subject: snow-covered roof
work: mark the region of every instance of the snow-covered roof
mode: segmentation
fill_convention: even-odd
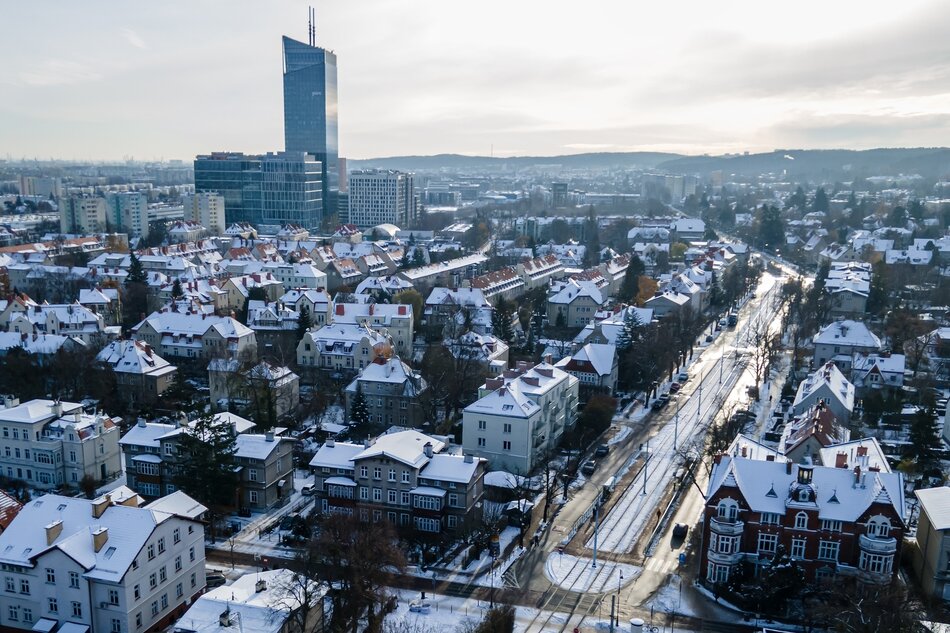
[[[167,513],[186,518],[197,520],[207,511],[207,508],[197,501],[192,498],[182,491],[178,490],[164,497],[159,498],[144,507],[148,509]]]
[[[54,354],[65,346],[73,344],[80,346],[84,346],[83,342],[76,337],[50,334],[30,334],[14,332],[0,332],[0,351],[8,351],[18,347],[31,354],[48,355]]]
[[[174,424],[153,423],[144,423],[133,425],[119,441],[119,445],[138,446],[160,449],[160,438],[177,428]]]
[[[425,454],[424,445],[430,442],[434,453],[441,452],[445,447],[445,443],[437,439],[414,430],[406,430],[380,436],[368,447],[353,457],[353,461],[374,457],[385,456],[414,467],[420,467],[428,459]]]
[[[831,323],[821,329],[813,339],[815,344],[858,347],[870,349],[881,349],[881,340],[874,334],[870,330],[864,322],[851,320],[844,320]]]
[[[830,467],[840,467],[853,469],[855,465],[860,465],[863,470],[876,469],[883,472],[891,472],[890,466],[877,439],[870,437],[840,443],[825,447],[820,449],[819,454],[822,465]],[[844,465],[838,466],[840,454],[844,456],[840,459]]]
[[[616,356],[616,346],[612,344],[587,343],[571,356],[561,360],[555,366],[566,371],[575,371],[588,373],[595,373],[600,376],[606,376],[611,374]]]
[[[792,406],[797,409],[801,404],[814,396],[824,388],[834,397],[848,410],[853,411],[855,392],[854,387],[844,376],[834,363],[830,361],[823,366],[819,368],[800,383]]]
[[[499,387],[465,408],[465,412],[513,417],[527,418],[540,412],[540,407],[522,391],[520,383],[515,383]]]
[[[548,303],[565,305],[571,303],[579,298],[588,297],[599,305],[603,305],[605,298],[604,294],[594,281],[580,281],[573,279],[569,279],[558,291],[548,298]]]
[[[486,460],[479,458],[471,458],[471,461],[466,461],[466,458],[460,455],[452,455],[440,453],[433,456],[419,474],[419,478],[468,484],[474,477],[480,463]]]
[[[174,369],[167,361],[154,352],[150,346],[141,341],[131,340],[116,340],[101,350],[97,357],[98,361],[110,364],[115,372],[137,374],[155,374]]]
[[[915,494],[920,503],[923,512],[925,512],[934,530],[945,530],[950,529],[950,488],[943,486],[933,488],[915,490]]]
[[[44,399],[34,399],[13,407],[0,409],[0,421],[11,422],[32,423],[55,419],[54,407],[57,403],[52,400]],[[59,404],[62,408],[62,415],[68,415],[82,411],[82,404],[60,401]]]
[[[353,461],[354,457],[364,450],[363,444],[356,444],[328,441],[320,447],[309,463],[310,466],[316,468],[339,468],[351,470],[354,468]]]
[[[861,472],[857,484],[855,473],[849,469],[813,466],[812,486],[815,492],[815,505],[820,519],[857,521],[875,502],[892,506],[899,517],[904,517],[903,473]],[[782,515],[796,510],[795,501],[789,499],[789,492],[797,487],[798,472],[802,465],[725,456],[714,466],[707,489],[707,500],[723,487],[737,488],[753,512],[772,513]]]
[[[235,457],[240,458],[262,460],[266,460],[274,450],[276,450],[280,443],[284,441],[291,441],[291,438],[284,438],[268,434],[239,434],[235,439]]]

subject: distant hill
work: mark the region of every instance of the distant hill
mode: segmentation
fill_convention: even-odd
[[[472,170],[488,169],[497,170],[507,168],[525,168],[535,166],[560,166],[566,168],[590,168],[631,167],[652,168],[660,163],[684,157],[678,154],[655,152],[631,152],[627,153],[589,153],[555,156],[532,156],[504,157],[468,156],[456,154],[443,154],[428,156],[401,156],[365,159],[361,160],[348,160],[348,166],[359,168],[399,169],[413,171],[433,171],[441,169]]]
[[[855,177],[917,173],[928,178],[950,178],[950,148],[881,148],[868,150],[801,150],[785,149],[764,153],[729,156],[694,156],[657,152],[589,153],[555,156],[488,157],[453,154],[384,157],[349,161],[350,168],[375,168],[414,171],[437,171],[443,169],[466,171],[517,169],[543,166],[573,169],[639,168],[675,173],[704,175],[720,170],[726,175],[735,174],[751,176],[764,173],[786,173],[789,178],[821,180],[850,180]]]
[[[707,174],[720,169],[726,175],[733,174],[752,175],[764,173],[780,173],[784,170],[791,177],[803,178],[848,180],[856,176],[861,177],[918,173],[925,177],[938,178],[950,173],[950,148],[882,148],[867,150],[778,150],[768,153],[733,156],[704,156],[680,157],[658,164],[658,169],[675,173]]]

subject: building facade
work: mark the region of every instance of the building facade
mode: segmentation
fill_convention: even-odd
[[[148,210],[148,203],[147,196],[141,192],[119,192],[109,194],[106,198],[107,209],[106,222],[109,229],[113,231],[123,231],[128,232],[130,236],[135,236],[147,238],[149,233]]]
[[[60,231],[69,234],[91,234],[106,231],[106,200],[100,197],[83,195],[73,195],[60,200],[59,204],[60,226]]]
[[[185,194],[181,196],[183,208],[183,221],[196,223],[204,227],[213,235],[223,235],[226,228],[226,210],[224,196],[215,192],[206,191],[193,194]]]
[[[396,356],[388,359],[377,358],[360,372],[358,376],[345,389],[347,419],[352,419],[351,414],[354,400],[358,390],[363,394],[370,419],[373,423],[387,427],[394,425],[406,427],[420,427],[425,420],[421,399],[428,389],[428,385],[419,372],[413,370]]]
[[[354,171],[349,174],[349,202],[348,221],[363,229],[387,223],[406,228],[416,220],[416,200],[412,174],[393,170],[368,170],[366,171]]]

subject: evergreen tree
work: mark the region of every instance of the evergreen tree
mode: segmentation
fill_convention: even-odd
[[[588,216],[585,224],[586,242],[586,249],[584,259],[585,268],[595,266],[600,263],[600,248],[598,224],[595,209],[592,204],[588,210]]]
[[[812,203],[812,210],[818,212],[823,212],[827,213],[829,209],[829,204],[827,195],[823,187],[819,187],[816,192],[815,197]]]
[[[176,278],[174,282],[172,287],[171,294],[172,298],[181,298],[184,294],[181,283],[180,279]]]
[[[512,320],[514,309],[511,303],[503,298],[499,298],[492,312],[492,331],[495,336],[507,343],[511,343],[514,338],[514,332],[512,326]]]
[[[139,259],[134,252],[130,254],[130,263],[127,276],[125,282],[128,286],[136,283],[147,284],[147,276]]]
[[[786,201],[786,209],[791,208],[796,208],[803,210],[806,206],[807,202],[806,195],[802,187],[798,186],[794,194],[788,197]]]
[[[420,267],[425,265],[425,259],[422,253],[421,248],[417,247],[414,250],[412,260],[412,267]]]
[[[194,421],[192,426],[179,435],[179,453],[174,480],[178,488],[208,508],[212,541],[214,542],[214,527],[217,517],[240,501],[234,497],[237,481],[235,470],[236,433],[232,425],[217,422],[213,413],[205,413]]]
[[[782,246],[784,242],[784,225],[779,211],[777,207],[763,205],[760,211],[759,226],[759,238],[765,246],[774,248]]]
[[[636,342],[640,340],[640,329],[642,325],[638,316],[635,310],[631,308],[626,308],[624,316],[623,327],[618,334],[615,345],[619,353],[627,350]]]
[[[364,437],[371,434],[371,421],[366,399],[362,391],[361,384],[358,383],[356,392],[351,406],[350,419],[353,424],[353,436],[357,438]]]
[[[639,294],[639,279],[640,275],[644,274],[645,267],[642,261],[637,255],[633,254],[623,279],[619,293],[619,297],[620,301],[631,303],[636,301]]]
[[[297,327],[297,340],[300,341],[308,330],[312,327],[313,323],[310,313],[309,306],[303,305],[299,311]]]
[[[937,452],[941,448],[942,444],[936,423],[934,411],[920,408],[916,414],[910,426],[909,435],[910,444],[908,456],[915,460],[917,472],[925,473],[939,464]]]

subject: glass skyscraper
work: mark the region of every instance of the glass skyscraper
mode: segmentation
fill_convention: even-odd
[[[284,36],[282,40],[283,46],[283,75],[285,148],[287,152],[305,152],[313,155],[321,165],[322,197],[322,209],[329,213],[336,209],[339,187],[338,154],[337,62],[335,53]]]

